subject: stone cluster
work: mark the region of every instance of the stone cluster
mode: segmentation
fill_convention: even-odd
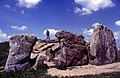
[[[96,65],[102,65],[111,63],[115,62],[119,58],[120,54],[120,49],[117,49],[116,42],[114,37],[112,31],[105,26],[100,24],[96,26],[95,26],[91,41],[90,42],[86,42],[83,35],[80,35],[74,34],[65,30],[60,31],[55,34],[55,35],[57,38],[58,39],[48,40],[37,40],[37,38],[35,35],[25,34],[17,35],[13,35],[10,39],[9,44],[10,42],[10,48],[8,58],[5,66],[5,70],[6,72],[15,71],[25,70],[31,67],[32,66],[35,68],[39,67],[39,65],[44,64],[44,61],[51,61],[55,63],[56,67],[60,69],[64,69],[67,67],[72,66],[76,66],[87,65],[88,63]]]

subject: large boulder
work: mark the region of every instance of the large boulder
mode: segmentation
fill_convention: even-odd
[[[92,64],[98,65],[102,65],[115,62],[117,57],[117,52],[116,43],[115,39],[111,30],[101,24],[100,24],[96,26],[95,25],[94,31],[92,37],[92,39],[90,45],[90,49],[89,58],[90,58],[89,62]]]
[[[13,35],[10,39],[9,44],[10,42],[10,48],[8,57],[5,67],[4,71],[5,70],[7,72],[14,71],[18,71],[27,69],[30,65],[30,56],[33,46],[35,43],[37,39],[37,37],[33,35],[29,34],[23,34],[19,35]]]
[[[77,35],[64,30],[62,31],[60,31],[56,33],[56,37],[59,39],[60,43],[60,45],[61,49],[59,54],[57,58],[56,56],[57,60],[56,62],[55,62],[58,67],[63,69],[64,67],[71,66],[80,65],[84,65],[88,64],[88,53],[86,43],[86,41],[85,41],[83,36],[81,35]]]

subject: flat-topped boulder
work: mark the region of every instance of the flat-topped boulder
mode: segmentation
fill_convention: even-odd
[[[92,64],[98,65],[102,65],[115,62],[117,57],[117,50],[115,38],[114,39],[113,33],[110,29],[105,26],[101,24],[100,24],[96,26],[95,25],[94,31],[92,37],[92,39],[90,43],[90,49],[89,58],[90,58],[89,62]]]
[[[49,49],[52,49],[53,52],[55,53],[56,52],[57,53],[60,50],[59,42],[58,42],[58,39],[51,39],[51,40],[46,40],[46,39],[43,40],[40,39],[36,41],[35,45],[33,46],[33,50],[32,49],[31,56],[30,57],[31,59],[34,59],[35,57],[37,57],[36,61],[35,61],[35,64],[34,64],[33,68],[35,68],[36,69],[41,64],[39,63],[42,60],[44,64],[45,62],[49,62],[49,60],[51,60],[51,55],[50,58],[47,58],[47,53],[49,51]],[[45,59],[43,60],[43,58],[40,57],[44,57]],[[53,57],[52,57],[52,60],[53,60]],[[38,57],[37,56],[38,56]]]

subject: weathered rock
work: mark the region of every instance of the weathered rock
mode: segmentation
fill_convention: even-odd
[[[35,43],[37,39],[36,36],[29,34],[23,34],[19,35],[13,35],[10,39],[9,44],[10,42],[10,48],[8,57],[5,67],[4,71],[5,70],[7,72],[13,71],[17,71],[24,70],[28,68],[30,64],[29,65],[30,61],[29,63],[30,59],[30,56],[33,46]]]
[[[72,44],[76,44],[85,45],[86,41],[84,40],[84,36],[82,35],[77,35],[64,30],[62,31],[57,32],[55,36],[62,41]]]
[[[56,54],[59,49],[60,51],[60,47],[57,39],[49,40],[50,41],[44,40],[42,40],[38,39],[40,40],[36,41],[35,45],[33,47],[32,54],[31,52],[31,57],[29,58],[34,59],[36,56],[37,58],[33,66],[31,67],[35,69],[36,69],[40,67],[41,65],[45,65],[46,64],[43,64],[47,62],[45,61],[50,62],[52,61],[53,63],[53,59]],[[52,56],[51,54],[49,55],[49,52],[52,51]],[[50,58],[48,57],[47,56],[50,56]]]
[[[34,68],[36,71],[37,69],[40,65],[44,65],[44,62],[46,58],[47,57],[38,55],[38,59],[37,57],[35,65],[31,68]]]
[[[60,49],[60,46],[58,46],[58,43],[55,48],[54,50],[54,48],[50,48],[46,51],[46,55],[47,61],[54,61],[54,57],[55,58],[59,55],[61,47]]]
[[[117,55],[116,56],[117,52],[117,51],[115,39],[111,30],[104,26],[100,24],[101,25],[97,25],[94,30],[94,32],[92,36],[92,39],[90,45],[90,51],[89,55],[90,59],[89,61],[91,64],[100,65],[111,63],[115,62]]]
[[[60,38],[60,44],[61,48],[60,53],[57,58],[58,58],[56,62],[56,65],[59,67],[63,68],[67,66],[81,65],[85,65],[88,64],[88,53],[86,43],[86,41],[85,41],[83,36],[81,35],[79,35],[73,34],[67,31],[63,30],[64,31],[60,31],[56,33],[56,36],[59,40]]]
[[[118,47],[117,52],[117,60],[120,61],[120,47]]]

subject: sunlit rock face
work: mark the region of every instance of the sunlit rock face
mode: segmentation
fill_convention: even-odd
[[[15,71],[24,70],[28,68],[30,64],[29,59],[30,61],[30,56],[33,46],[35,43],[37,39],[38,38],[34,35],[28,34],[22,34],[20,35],[13,35],[10,39],[9,44],[10,42],[10,48],[8,58],[5,66],[5,70],[6,72]]]
[[[100,65],[111,63],[115,62],[115,61],[117,57],[117,51],[115,37],[114,39],[113,32],[111,30],[104,26],[100,24],[98,25],[94,28],[94,32],[92,36],[92,39],[90,45],[90,51],[89,56],[90,60],[89,61],[91,64]]]

